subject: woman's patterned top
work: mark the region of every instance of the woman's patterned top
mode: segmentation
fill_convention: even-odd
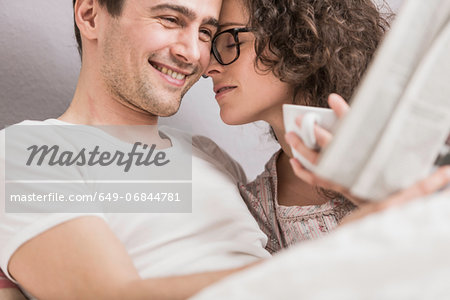
[[[255,180],[247,184],[239,184],[240,191],[250,211],[258,223],[260,227],[268,237],[268,241],[266,248],[270,253],[274,253],[299,242],[320,237],[324,235],[337,226],[341,219],[356,207],[351,202],[342,197],[333,199],[322,205],[300,206],[283,206],[278,204],[277,197],[277,176],[276,163],[281,151],[281,150],[274,154],[266,164],[264,172],[258,176]]]

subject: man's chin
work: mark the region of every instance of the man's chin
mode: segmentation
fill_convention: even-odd
[[[161,105],[157,107],[153,107],[148,109],[147,112],[153,115],[161,117],[168,117],[172,116],[177,113],[180,107],[181,103],[176,103],[178,104],[170,105]]]
[[[175,115],[178,111],[180,109],[175,109],[177,110],[165,112],[158,114],[159,117],[169,117]]]

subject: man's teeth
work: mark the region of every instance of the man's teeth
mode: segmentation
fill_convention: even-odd
[[[186,75],[178,73],[170,69],[165,68],[167,67],[163,67],[157,66],[152,64],[153,66],[161,72],[175,79],[179,80],[183,80],[186,76]]]

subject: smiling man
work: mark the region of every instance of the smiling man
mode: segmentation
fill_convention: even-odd
[[[217,15],[220,9],[221,1],[143,1],[125,0],[123,1],[100,1],[99,10],[95,10],[95,2],[78,1],[75,5],[76,21],[81,34],[83,62],[79,83],[71,107],[60,119],[66,121],[76,123],[102,123],[111,124],[111,120],[105,120],[111,113],[104,114],[104,105],[112,105],[110,112],[114,111],[114,123],[155,125],[159,116],[169,116],[177,112],[182,97],[198,79],[208,64],[212,37],[217,29]],[[89,4],[93,6],[91,11],[85,6]],[[86,110],[85,104],[89,104],[90,110]]]
[[[244,172],[210,140],[194,138],[192,153],[192,213],[146,213],[129,214],[111,213],[85,214],[63,213],[34,213],[20,214],[0,212],[0,246],[1,268],[31,296],[40,299],[168,299],[186,298],[208,285],[269,255],[264,249],[266,238],[245,207],[235,184]],[[177,112],[183,96],[199,78],[209,62],[212,36],[216,33],[221,0],[74,0],[74,12],[77,38],[82,59],[82,66],[75,94],[69,108],[60,118],[43,121],[24,121],[25,125],[157,125],[159,116],[168,116]],[[155,145],[160,149],[191,147],[189,136],[173,129],[159,129],[155,126],[144,133],[146,143]],[[64,170],[64,178],[76,179],[80,172],[75,165]],[[54,136],[38,132],[33,139],[50,145]],[[112,138],[105,133],[97,132],[95,139],[107,142]],[[63,139],[78,144],[81,140],[69,135]],[[40,184],[38,188],[47,193],[54,192]],[[47,179],[45,172],[40,179]],[[205,147],[213,156],[206,154]]]

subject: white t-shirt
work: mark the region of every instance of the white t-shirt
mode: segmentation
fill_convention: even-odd
[[[171,139],[173,147],[192,147],[192,213],[140,213],[136,214],[104,213],[93,214],[105,220],[111,229],[125,246],[141,277],[145,278],[187,274],[238,267],[269,256],[268,252],[264,249],[267,239],[249,212],[240,195],[235,182],[245,176],[240,166],[213,142],[205,137],[196,137],[192,138],[187,134],[177,130],[163,127],[160,131]],[[25,242],[58,224],[88,214],[58,213],[51,214],[47,213],[6,214],[3,207],[0,212],[0,265],[10,279],[7,267],[12,254]],[[20,123],[26,125],[68,125],[60,121],[52,119],[44,121],[27,121]],[[96,138],[114,142],[114,138],[99,130]],[[51,139],[46,136],[35,137],[44,144]],[[4,164],[4,132],[3,130],[1,159]],[[4,208],[5,200],[2,192],[1,204]],[[77,167],[70,167],[71,172],[77,172]],[[71,137],[65,137],[69,142]]]

